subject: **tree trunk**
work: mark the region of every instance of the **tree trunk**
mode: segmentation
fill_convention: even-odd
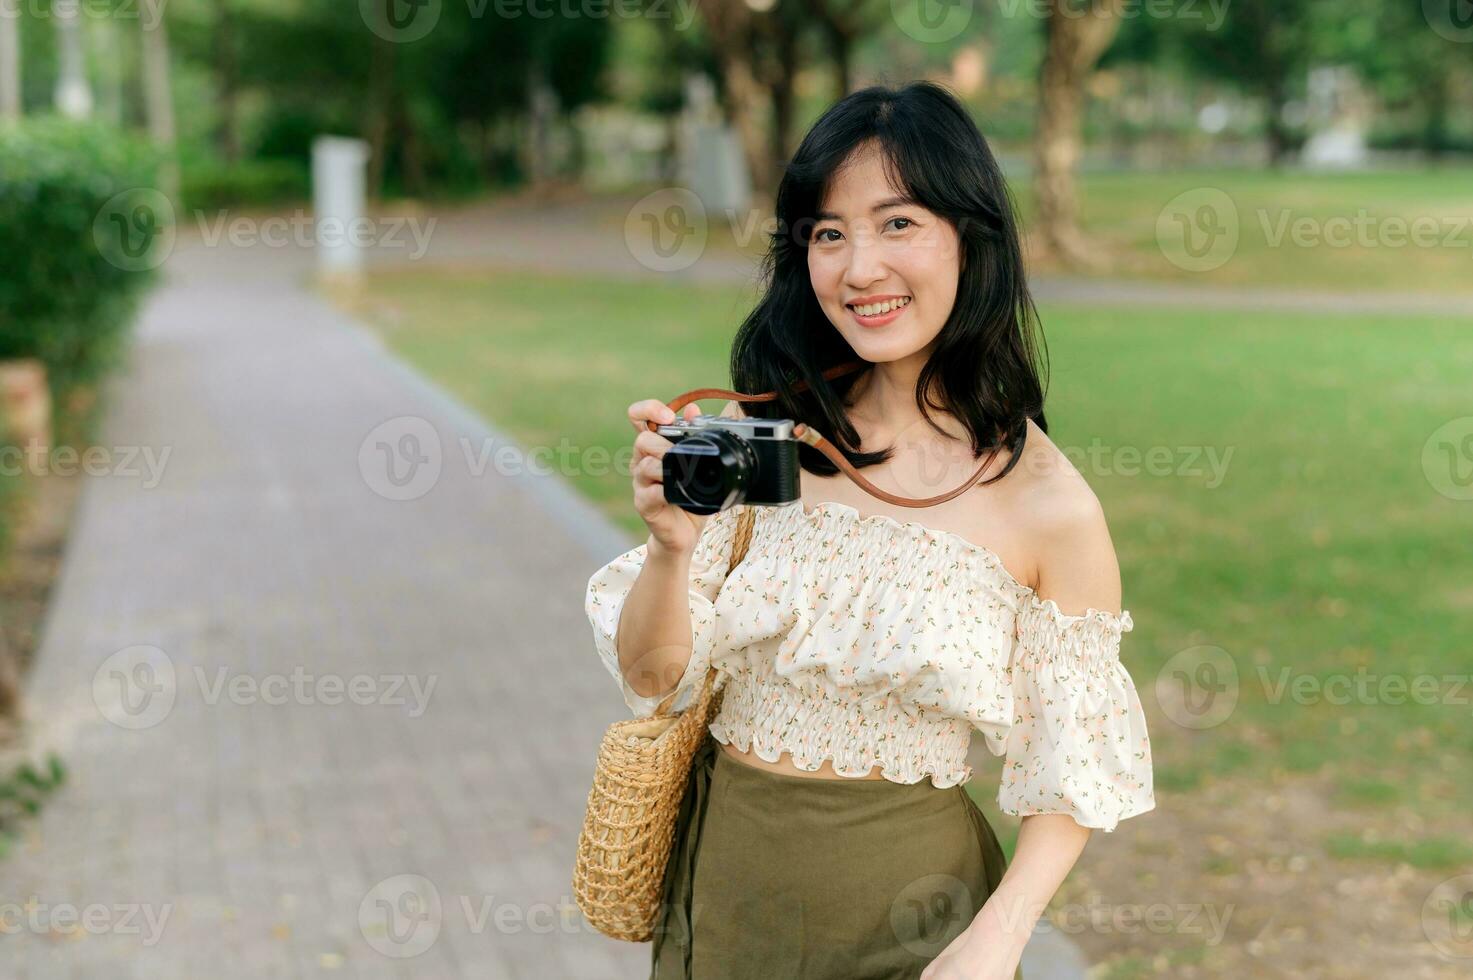
[[[844,36],[835,43],[833,55],[835,61],[836,83],[839,99],[850,93],[853,84],[852,75],[852,40]]]
[[[866,17],[865,0],[848,0],[847,4],[839,4],[832,0],[807,0],[807,9],[820,28],[834,63],[836,99],[841,99],[850,92],[852,84],[852,52],[856,37],[873,29],[876,24],[872,19],[872,12]]]
[[[144,23],[142,30],[143,77],[147,123],[152,142],[164,151],[165,159],[160,176],[160,190],[172,201],[177,199],[179,190],[179,178],[176,154],[176,129],[170,82],[170,58],[167,32],[161,6],[158,22],[151,27]]]
[[[19,31],[19,9],[18,0],[0,0],[0,118],[19,118],[22,112]]]
[[[216,20],[213,41],[215,60],[219,122],[216,137],[217,146],[225,163],[234,164],[240,159],[238,112],[239,76],[232,11],[233,0],[215,0]]]
[[[403,184],[405,192],[412,197],[420,197],[424,195],[427,186],[423,158],[422,142],[415,122],[406,101],[402,97],[398,97],[396,110],[403,175]]]
[[[87,18],[85,26],[90,48],[90,63],[96,67],[97,74],[95,90],[98,94],[95,109],[98,117],[118,127],[125,125],[125,102],[128,91],[128,75],[120,35],[121,26],[128,22],[117,18],[94,18]]]
[[[20,667],[13,652],[7,644],[0,643],[0,743],[12,737],[18,724],[23,719],[23,694]]]
[[[752,10],[744,3],[727,0],[700,0],[699,8],[722,75],[724,115],[736,131],[741,143],[754,194],[770,198],[775,188],[774,148],[771,144],[772,128],[763,124],[763,108],[770,106],[769,95],[760,81],[754,63],[755,33]]]
[[[1102,265],[1103,258],[1091,250],[1078,225],[1075,173],[1081,151],[1085,85],[1097,62],[1118,32],[1121,0],[1087,0],[1083,5],[1067,0],[1048,0],[1048,14],[1045,24],[1046,48],[1040,76],[1039,104],[1035,142],[1035,193],[1037,205],[1036,223],[1039,245],[1068,265]]]
[[[1451,105],[1450,79],[1446,64],[1442,63],[1429,70],[1423,89],[1425,93],[1422,145],[1424,154],[1430,159],[1436,159],[1442,156],[1447,148]]]
[[[739,57],[722,57],[721,64],[725,84],[727,116],[740,137],[754,192],[770,197],[775,189],[775,171],[769,130],[762,125],[761,108],[767,96],[753,73],[750,63]]]
[[[1290,136],[1284,121],[1284,110],[1287,102],[1286,85],[1278,72],[1271,72],[1265,83],[1265,132],[1269,167],[1280,168],[1290,154]]]
[[[781,164],[788,160],[792,141],[792,131],[794,116],[794,80],[797,70],[797,48],[795,32],[782,30],[775,39],[777,58],[768,86],[771,92],[772,106],[772,151],[776,163]]]
[[[526,168],[533,191],[545,191],[553,179],[552,153],[553,128],[557,109],[556,95],[546,82],[541,66],[534,65],[528,69],[527,84],[526,120],[528,129],[528,137],[525,144],[526,154]]]
[[[394,54],[396,45],[375,35],[372,44],[368,85],[368,102],[365,134],[370,150],[366,181],[367,197],[376,202],[382,199],[386,171],[392,95],[392,77],[395,60]]]

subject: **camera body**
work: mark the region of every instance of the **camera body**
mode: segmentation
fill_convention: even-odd
[[[695,514],[713,514],[739,504],[776,506],[800,499],[799,441],[793,435],[795,423],[788,419],[737,418],[705,414],[658,426],[656,431],[673,443],[662,459],[665,500]]]

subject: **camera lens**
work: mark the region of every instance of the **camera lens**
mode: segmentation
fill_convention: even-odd
[[[712,514],[742,502],[755,470],[755,456],[746,441],[726,430],[712,429],[697,435],[690,436],[674,444],[663,457],[663,475],[666,499],[694,513]]]

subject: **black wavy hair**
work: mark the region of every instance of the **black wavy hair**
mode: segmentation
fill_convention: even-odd
[[[1041,331],[1026,280],[1014,204],[998,164],[975,122],[956,98],[940,85],[922,81],[895,88],[875,86],[854,92],[831,106],[812,126],[786,168],[775,199],[776,224],[762,267],[763,295],[739,329],[732,346],[730,371],[734,389],[745,393],[779,392],[774,402],[738,402],[749,417],[794,419],[821,431],[857,469],[889,460],[894,449],[856,453],[860,439],[844,410],[844,396],[869,367],[829,380],[821,372],[859,357],[822,311],[811,284],[806,255],[817,212],[832,177],[860,145],[875,140],[895,187],[957,228],[960,241],[960,269],[956,301],[917,383],[916,400],[922,416],[939,431],[929,409],[951,412],[969,429],[974,457],[1006,448],[1013,454],[1004,470],[984,484],[1003,478],[1020,459],[1030,417],[1046,433],[1043,375],[1038,360]],[[819,475],[834,475],[839,469],[817,450],[803,443],[799,451],[802,468]],[[799,380],[808,383],[805,391],[792,390]]]

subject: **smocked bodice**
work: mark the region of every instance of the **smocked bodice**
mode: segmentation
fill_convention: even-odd
[[[1083,825],[1105,828],[1154,806],[1149,742],[1136,689],[1119,659],[1120,636],[1134,627],[1129,612],[1069,615],[1013,578],[996,555],[956,534],[826,501],[808,510],[798,503],[757,509],[749,552],[733,571],[728,569],[737,510],[722,511],[708,519],[689,565],[693,653],[677,688],[693,688],[713,665],[727,674],[724,700],[710,727],[713,736],[773,763],[787,750],[798,768],[813,772],[827,759],[840,775],[863,776],[876,767],[887,780],[949,787],[972,778],[966,757],[973,730],[981,733],[990,752],[1006,758],[999,795],[1002,810],[1016,814],[1067,812]],[[645,544],[617,557],[591,576],[585,602],[598,649],[635,715],[649,715],[664,695],[644,699],[630,688],[620,669],[615,640],[622,603],[645,561]]]

